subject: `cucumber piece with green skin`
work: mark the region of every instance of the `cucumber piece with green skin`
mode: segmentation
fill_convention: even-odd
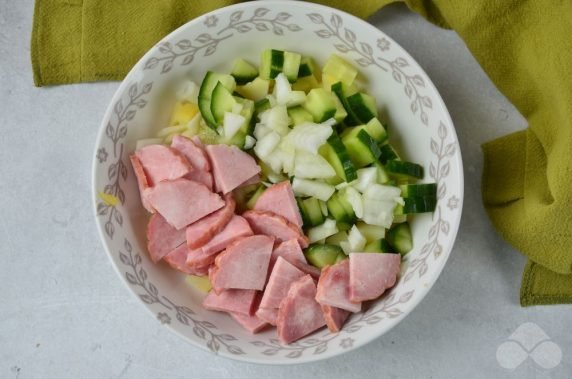
[[[389,174],[388,174],[386,169],[384,167],[380,162],[374,162],[373,164],[377,171],[377,183],[382,184],[387,184],[390,180]]]
[[[366,239],[369,242],[375,241],[381,239],[385,237],[385,228],[375,225],[370,225],[366,223],[362,222],[357,222],[356,226],[360,232]]]
[[[316,71],[316,65],[314,60],[310,57],[306,56],[302,56],[300,62],[299,66],[298,75],[297,73],[298,78],[302,78],[307,77],[313,75]]]
[[[381,239],[370,242],[366,245],[364,249],[364,252],[380,253],[390,253],[392,249],[385,239]]]
[[[423,183],[421,184],[410,184],[400,185],[401,192],[401,196],[405,198],[410,197],[435,197],[436,199],[437,193],[437,183]]]
[[[386,141],[388,136],[385,128],[377,118],[373,118],[365,125],[365,129],[376,142],[380,144]]]
[[[284,52],[280,50],[269,49],[262,52],[261,58],[260,71],[260,77],[264,79],[273,79],[282,72],[284,63]]]
[[[302,199],[300,198],[295,198],[302,219],[303,227],[306,228],[310,226],[312,224],[311,223],[307,214],[306,213],[304,208],[302,204]]]
[[[319,82],[318,81],[314,75],[310,75],[312,76],[301,77],[303,78],[298,78],[292,85],[292,90],[299,91],[303,91],[306,93],[319,86]]]
[[[409,223],[405,222],[394,226],[388,231],[386,238],[390,246],[403,256],[413,249],[413,245],[412,236],[410,227]]]
[[[320,205],[318,199],[311,197],[300,201],[299,206],[300,208],[305,214],[308,222],[303,224],[309,226],[311,227],[320,225],[324,223],[325,219],[322,213]]]
[[[396,152],[390,144],[384,144],[380,146],[379,147],[381,154],[379,158],[379,161],[384,165],[390,160],[399,160],[400,158]]]
[[[264,99],[268,94],[270,86],[270,81],[258,77],[251,81],[246,84],[241,86],[237,86],[236,90],[241,96],[254,101],[258,101]]]
[[[346,259],[348,259],[348,256],[344,253],[342,252],[341,254],[340,252],[336,258],[335,264],[336,264]]]
[[[232,94],[221,82],[218,82],[215,87],[212,93],[211,98],[211,113],[217,125],[222,125],[224,118],[224,113],[232,111],[234,105],[237,103],[234,96]]]
[[[342,137],[342,141],[346,148],[350,157],[356,168],[360,168],[377,161],[381,154],[380,149],[373,139],[365,130],[358,127],[350,128]]]
[[[358,92],[346,98],[346,100],[352,112],[360,122],[364,124],[368,123],[371,119],[377,117],[377,106],[374,98],[366,93]]]
[[[339,203],[344,209],[347,215],[353,223],[355,221],[356,217],[354,210],[351,204],[348,200],[347,197],[346,192],[343,188],[342,190],[338,192],[333,196],[336,196]]]
[[[264,79],[274,79],[279,73],[283,72],[291,83],[296,81],[298,74],[301,59],[301,55],[293,52],[272,49],[263,51],[261,59],[260,72],[260,77]]]
[[[236,209],[239,214],[247,210],[248,210],[247,205],[248,200],[249,200],[259,187],[259,184],[251,184],[251,185],[240,187],[232,191],[236,204]]]
[[[423,167],[418,164],[410,162],[398,160],[390,160],[385,164],[385,168],[391,173],[398,176],[403,176],[411,178],[419,179],[423,178]]]
[[[339,254],[344,254],[342,249],[339,246],[326,244],[315,244],[305,249],[304,254],[308,263],[316,267],[321,269],[326,266],[335,264]]]
[[[306,122],[313,122],[313,116],[306,110],[301,106],[296,106],[294,107],[288,108],[287,111],[288,115],[292,121],[294,127],[298,125],[302,124]]]
[[[403,197],[404,205],[398,205],[394,210],[394,214],[397,215],[411,214],[431,212],[435,210],[437,202],[437,198],[433,196],[416,196],[414,197]]]
[[[328,59],[324,65],[323,69],[323,73],[329,75],[346,84],[351,85],[354,81],[358,74],[358,70],[349,63],[340,57],[334,54],[332,54]]]
[[[235,80],[238,85],[242,85],[252,81],[258,76],[258,72],[257,68],[248,62],[241,58],[237,58],[233,63],[233,67],[231,71],[231,75],[235,78]]]
[[[333,117],[337,123],[341,123],[346,118],[348,114],[338,97],[334,95],[335,96],[331,96],[336,104],[336,112]]]
[[[297,81],[299,69],[302,56],[297,53],[286,51],[284,51],[284,61],[282,71],[285,75],[290,83]]]
[[[321,123],[333,117],[337,110],[336,104],[331,93],[322,88],[313,88],[307,95],[306,100],[302,106],[313,116],[314,122]]]
[[[329,213],[336,221],[339,225],[339,223],[351,224],[353,221],[353,217],[346,212],[346,208],[344,206],[339,200],[338,196],[332,195],[326,203]]]
[[[347,101],[347,94],[348,90],[346,86],[341,82],[337,82],[330,87],[332,91],[340,101],[347,113],[347,115],[343,122],[347,123],[350,126],[357,125],[361,122],[353,112]]]
[[[255,102],[254,105],[255,111],[258,115],[259,114],[271,108],[271,104],[269,99],[268,98],[264,98],[260,100]]]
[[[198,101],[199,109],[204,120],[211,129],[216,130],[218,125],[211,111],[211,99],[213,91],[218,83],[221,82],[226,89],[231,93],[235,90],[236,84],[234,78],[229,75],[219,74],[208,70],[202,82],[199,90]]]
[[[246,204],[246,208],[251,209],[253,209],[257,201],[262,194],[266,189],[266,187],[265,186],[261,184],[258,188],[252,195]]]
[[[353,223],[345,222],[339,222],[336,224],[339,231],[346,231],[350,230],[353,225]]]
[[[348,234],[344,231],[339,231],[339,232],[331,236],[326,239],[326,243],[329,244],[338,245],[339,247],[340,242],[349,240],[348,239]]]
[[[336,175],[344,181],[349,183],[357,178],[357,173],[352,161],[349,156],[345,146],[337,134],[333,133],[328,139],[326,144],[320,147],[319,152],[328,162],[334,169]]]

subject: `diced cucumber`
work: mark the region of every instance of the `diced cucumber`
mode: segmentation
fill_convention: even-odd
[[[377,118],[372,118],[366,125],[365,123],[365,128],[369,135],[379,144],[384,143],[387,138],[387,133],[384,127],[381,123]]]
[[[284,51],[271,49],[263,51],[261,56],[260,73],[260,77],[264,79],[274,79],[278,74],[282,72],[284,63]]]
[[[319,200],[315,198],[310,197],[299,202],[299,206],[301,211],[305,214],[308,222],[303,224],[306,228],[306,225],[311,227],[316,226],[323,224],[325,220],[320,207]]]
[[[340,101],[346,111],[347,115],[344,121],[350,126],[354,125],[358,125],[360,122],[356,115],[353,112],[347,101],[347,93],[349,92],[348,87],[341,82],[335,82],[331,87],[332,91]]]
[[[389,174],[387,172],[383,165],[379,162],[374,162],[373,165],[376,169],[377,175],[377,183],[382,184],[387,184],[390,180]]]
[[[385,228],[379,226],[366,224],[365,222],[359,222],[355,225],[360,231],[363,236],[365,237],[368,242],[376,241],[385,237]]]
[[[236,189],[232,191],[234,199],[236,203],[236,209],[239,214],[247,210],[247,203],[248,201],[258,189],[260,185],[258,184],[250,184],[252,185],[243,186]]]
[[[326,241],[327,244],[339,245],[340,242],[349,240],[348,239],[348,235],[346,231],[339,231],[339,232],[327,238]]]
[[[297,80],[300,63],[301,55],[293,52],[272,49],[263,51],[261,59],[260,72],[260,76],[264,79],[274,79],[279,73],[283,72],[291,83]]]
[[[251,209],[253,209],[257,201],[265,190],[267,189],[264,185],[260,184],[250,197],[246,204],[246,208]]]
[[[339,254],[344,254],[342,249],[339,246],[326,244],[321,244],[319,245],[313,245],[307,248],[304,252],[305,257],[310,264],[316,267],[321,269],[326,266],[335,264]]]
[[[236,58],[233,64],[233,67],[231,71],[231,75],[235,78],[235,80],[238,85],[242,85],[252,81],[258,76],[258,72],[257,68],[248,62],[241,58]]]
[[[306,56],[302,56],[300,62],[298,73],[298,78],[301,78],[311,76],[316,76],[313,74],[317,71],[317,67],[313,58]]]
[[[263,161],[259,161],[258,164],[260,165],[263,178],[266,178],[269,182],[274,183],[282,182],[283,181],[288,179],[287,177],[283,175],[272,170],[272,168]]]
[[[328,216],[329,212],[328,214],[327,206],[325,201],[319,200],[319,203],[321,211],[324,216]]]
[[[409,178],[421,179],[423,176],[423,167],[420,165],[415,163],[398,160],[390,160],[385,164],[385,168],[391,173],[395,175],[408,177]]]
[[[355,126],[354,128],[348,129],[346,134],[342,136],[342,141],[348,152],[350,158],[356,167],[360,168],[377,161],[381,153],[379,148],[373,139],[365,130]]]
[[[323,73],[331,76],[340,81],[349,85],[353,83],[358,74],[358,70],[349,63],[337,55],[333,54],[326,62],[323,68]]]
[[[407,216],[407,214],[397,215],[394,214],[393,223],[396,224],[403,223],[408,221]]]
[[[393,250],[387,241],[383,238],[382,239],[376,240],[369,243],[365,246],[364,251],[364,252],[385,253],[391,253],[394,251]]]
[[[305,228],[311,225],[311,223],[307,214],[302,204],[302,198],[297,197],[295,198],[300,214],[302,219],[303,227]]]
[[[304,108],[312,115],[315,122],[320,123],[332,118],[336,113],[337,109],[335,101],[331,93],[321,88],[314,88],[309,92],[303,105]]]
[[[394,214],[396,215],[413,214],[418,213],[433,212],[436,207],[437,201],[436,197],[432,196],[416,196],[414,197],[407,197],[403,198],[405,204],[396,206],[394,210]]]
[[[236,103],[235,97],[232,94],[221,82],[218,82],[215,87],[212,93],[211,102],[211,112],[215,121],[217,125],[222,125],[224,118],[225,112],[232,112],[233,107]]]
[[[337,225],[339,231],[345,231],[350,230],[353,224],[352,223],[342,222],[338,222]]]
[[[211,129],[216,130],[218,125],[211,111],[211,100],[212,94],[218,82],[221,82],[226,89],[232,94],[236,86],[234,78],[229,75],[219,74],[208,70],[201,84],[198,97],[198,103],[201,114],[206,123]]]
[[[412,236],[410,228],[409,223],[402,223],[392,227],[388,232],[386,237],[387,241],[395,250],[403,256],[412,250],[413,246]]]
[[[327,201],[332,195],[335,191],[334,186],[321,182],[320,181],[294,178],[292,182],[292,187],[294,192],[299,195],[303,196],[307,196],[314,197],[318,199],[323,201]]]
[[[358,92],[346,98],[348,105],[353,113],[360,122],[365,124],[369,122],[372,118],[377,117],[377,106],[374,98],[366,93]]]
[[[340,191],[340,196],[343,196],[346,201],[350,204],[354,213],[357,218],[363,218],[364,208],[363,200],[361,195],[354,187],[348,186]]]
[[[318,226],[313,227],[307,230],[307,235],[310,243],[314,243],[321,240],[325,239],[330,236],[335,234],[339,231],[334,220],[330,219],[326,219],[324,223]]]
[[[387,144],[380,145],[379,147],[381,154],[379,160],[384,166],[389,160],[398,160],[400,159],[398,155],[394,149],[390,144],[386,143]]]
[[[437,183],[425,183],[423,184],[410,184],[400,185],[401,191],[401,196],[405,198],[410,197],[437,197]]]
[[[294,107],[288,108],[288,115],[292,121],[292,123],[294,127],[298,125],[302,124],[306,122],[313,122],[313,116],[306,110],[301,106],[298,106]]]
[[[357,178],[356,170],[349,156],[345,146],[342,142],[337,134],[333,133],[327,141],[327,144],[322,145],[319,151],[322,156],[327,160],[334,169],[338,177],[347,182],[351,182]]]
[[[350,258],[343,252],[341,252],[341,254],[340,252],[336,258],[335,264],[336,262],[336,264],[344,260]]]
[[[330,215],[339,223],[345,223],[349,224],[354,220],[346,212],[345,208],[343,206],[339,201],[337,196],[332,196],[326,203]]]
[[[256,114],[259,114],[271,108],[271,104],[269,99],[267,98],[263,98],[263,99],[256,101],[254,106]]]
[[[246,98],[257,102],[265,100],[268,101],[265,97],[266,97],[269,91],[270,81],[257,77],[252,81],[242,86],[237,86],[236,91],[241,95]]]
[[[312,76],[307,76],[302,78],[298,78],[292,85],[292,89],[294,90],[298,90],[303,91],[307,93],[314,88],[318,87],[319,85],[318,81],[314,75],[310,75]]]
[[[356,215],[352,205],[348,200],[346,196],[345,190],[341,190],[333,196],[336,196],[339,203],[344,209],[345,211],[352,223],[355,221]]]
[[[348,115],[340,100],[339,100],[337,96],[332,96],[333,99],[336,104],[336,111],[334,115],[335,116],[333,116],[337,123],[341,123],[347,116]]]
[[[285,51],[284,54],[284,62],[282,71],[286,76],[291,83],[295,82],[297,80],[301,59],[301,55],[293,52]]]

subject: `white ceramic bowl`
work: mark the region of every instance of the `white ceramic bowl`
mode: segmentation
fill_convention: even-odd
[[[103,120],[96,145],[93,169],[93,199],[97,225],[108,256],[123,281],[158,321],[195,345],[229,358],[258,363],[289,364],[325,359],[357,348],[386,333],[415,308],[436,281],[450,254],[459,225],[463,196],[463,175],[461,157],[454,127],[441,97],[428,77],[411,56],[389,37],[369,24],[344,12],[318,5],[295,1],[266,1],[245,3],[221,9],[192,20],[163,39],[140,60],[126,77],[114,96]],[[292,50],[315,57],[321,64],[334,52],[355,64],[369,81],[368,90],[377,99],[380,112],[387,116],[390,126],[391,140],[409,160],[420,163],[425,167],[425,182],[438,182],[438,203],[435,213],[416,216],[412,224],[414,248],[405,258],[398,284],[366,311],[352,316],[337,335],[323,329],[289,346],[279,345],[274,329],[253,336],[244,331],[227,315],[204,310],[201,305],[202,294],[187,286],[183,276],[162,264],[156,265],[147,258],[145,233],[146,215],[140,203],[136,182],[127,157],[134,149],[136,139],[154,136],[158,126],[153,123],[153,105],[168,82],[186,74],[199,83],[207,70],[229,71],[232,60],[240,56],[258,63],[260,52],[266,48]],[[120,200],[114,205],[104,202],[99,193],[110,193]]]

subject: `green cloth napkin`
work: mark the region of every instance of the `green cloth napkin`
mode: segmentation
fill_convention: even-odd
[[[484,165],[482,191],[485,208],[498,231],[505,239],[529,258],[524,273],[521,291],[521,305],[572,303],[572,202],[572,85],[572,16],[572,1],[504,0],[405,0],[409,7],[437,25],[454,29],[463,39],[477,60],[498,87],[528,120],[529,128],[483,145]],[[167,33],[200,14],[239,1],[233,0],[117,0],[37,0],[32,38],[32,59],[36,86],[104,80],[120,80],[143,54]],[[361,17],[366,17],[381,7],[397,0],[368,0],[357,2],[338,0],[323,0],[318,2],[347,11]]]

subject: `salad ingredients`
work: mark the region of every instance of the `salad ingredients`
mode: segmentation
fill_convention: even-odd
[[[357,68],[335,54],[325,62],[322,70],[312,58],[288,51],[269,49],[262,53],[259,67],[241,58],[235,60],[229,73],[207,72],[200,84],[185,80],[179,88],[169,121],[154,137],[138,141],[135,153],[130,156],[144,207],[152,214],[147,227],[148,251],[153,262],[164,261],[173,268],[189,275],[189,284],[208,292],[203,304],[209,310],[226,312],[248,331],[254,333],[275,324],[281,342],[290,343],[326,325],[333,332],[339,332],[352,312],[359,312],[363,301],[376,299],[395,284],[400,271],[401,257],[413,249],[413,238],[408,220],[413,214],[434,211],[437,201],[437,184],[416,182],[425,174],[421,165],[402,159],[391,143],[386,125],[378,115],[376,100],[365,90]]]

